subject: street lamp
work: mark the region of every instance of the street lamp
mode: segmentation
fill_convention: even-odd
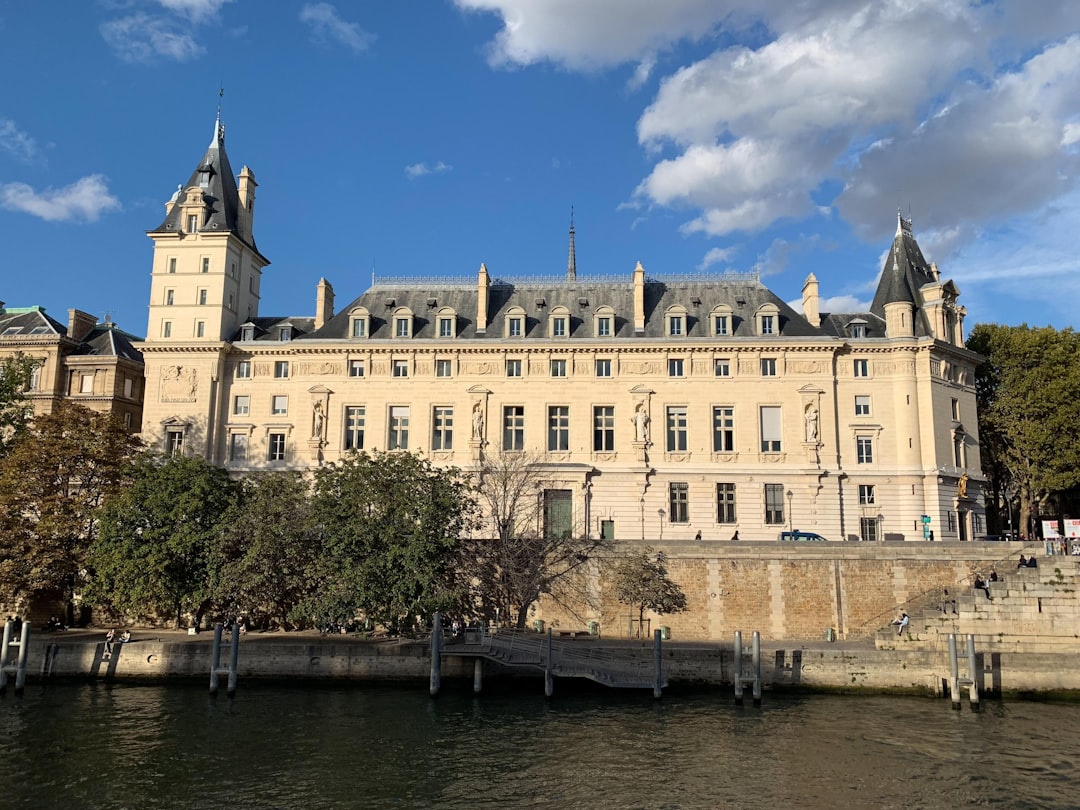
[[[792,504],[793,494],[790,489],[786,491],[786,495],[788,502],[789,531],[789,532],[793,532],[793,523]]]

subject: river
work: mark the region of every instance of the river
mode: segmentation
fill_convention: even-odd
[[[241,683],[235,698],[207,696],[204,685],[52,684],[0,699],[0,807],[83,808],[659,808],[1080,808],[1080,704],[1022,702],[985,703],[982,712],[952,711],[947,701],[924,698],[765,695],[762,708],[736,707],[727,691],[668,691],[660,702],[643,693],[569,689],[559,680],[555,697],[504,687],[473,697],[468,684],[446,683],[438,699],[428,698],[425,684],[280,685]]]

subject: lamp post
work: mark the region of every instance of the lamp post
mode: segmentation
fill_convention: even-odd
[[[793,495],[792,491],[788,488],[786,495],[788,502],[789,531],[789,532],[793,532],[793,524],[792,503]]]

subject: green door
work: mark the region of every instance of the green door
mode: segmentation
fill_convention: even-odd
[[[544,490],[544,537],[565,538],[571,536],[573,528],[572,516],[572,490],[550,490]]]

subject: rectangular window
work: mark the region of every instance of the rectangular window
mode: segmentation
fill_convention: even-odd
[[[272,407],[271,411],[272,415],[287,415],[288,411],[288,395],[274,395],[272,398]]]
[[[569,450],[569,406],[550,406],[548,410],[548,452],[564,452]]]
[[[593,406],[593,452],[614,452],[614,445],[615,411],[614,406]]]
[[[781,525],[785,522],[784,511],[784,494],[783,485],[779,484],[764,484],[765,498],[765,520],[766,524],[777,525]]]
[[[510,337],[521,337],[523,333],[523,319],[519,317],[513,317],[508,319],[508,332]]]
[[[129,377],[124,377],[124,397],[128,398],[132,398],[134,384],[133,383],[133,379]],[[32,377],[30,389],[32,390],[37,388],[35,381],[36,377]],[[34,371],[38,371],[40,367],[36,366]]]
[[[190,214],[187,219],[188,223],[187,228],[188,233],[195,233],[198,228],[198,215],[194,214]]]
[[[229,460],[234,463],[247,461],[247,453],[248,435],[241,433],[230,434],[229,445]]]
[[[860,519],[860,537],[862,541],[873,542],[878,541],[878,522],[876,518],[870,517],[864,517]]]
[[[177,270],[177,258],[171,257],[168,261],[168,273],[175,274]]]
[[[959,403],[958,399],[953,398],[951,401],[951,416],[954,421],[960,421],[960,410]]]
[[[351,359],[349,362],[349,376],[356,378],[365,376],[365,368],[364,361],[359,359]]]
[[[407,360],[394,360],[392,366],[392,375],[396,378],[405,378],[409,376],[409,365]]]
[[[364,438],[366,414],[366,406],[345,406],[344,450],[364,450]]]
[[[231,291],[228,295],[228,307],[231,311],[235,309],[234,302],[234,296]]]
[[[237,276],[237,267],[235,262],[230,263],[230,277],[236,280]]]
[[[437,359],[435,365],[436,377],[452,377],[452,367],[451,360],[447,359]]]
[[[162,331],[163,337],[167,338],[171,337],[172,325],[171,321],[164,321]]]
[[[254,326],[246,325],[241,328],[241,334],[240,341],[250,341],[254,340]]]
[[[685,523],[689,522],[688,482],[671,482],[669,485],[669,513],[668,518],[670,523]]]
[[[233,414],[239,416],[249,415],[250,411],[250,395],[238,395],[234,397],[234,403]]]
[[[401,338],[410,336],[410,319],[406,317],[400,317],[395,319],[395,336]]]
[[[206,305],[208,293],[207,289],[203,288],[198,290],[198,305]]]
[[[289,377],[289,361],[275,361],[274,366],[274,377],[280,379],[284,379]]]
[[[716,485],[717,499],[717,523],[736,523],[735,483],[719,483]]]
[[[286,459],[286,433],[273,432],[268,434],[268,461],[273,462],[284,462]]]
[[[174,305],[175,297],[175,291],[172,289],[167,289],[165,292],[165,305],[170,306]]]
[[[761,315],[761,335],[770,335],[775,333],[775,316],[771,315]]]
[[[285,342],[286,341],[290,341],[292,336],[292,327],[283,327],[279,329],[279,341]]]
[[[599,317],[597,320],[597,337],[609,337],[612,333],[612,319],[609,317]]]
[[[552,337],[565,337],[567,330],[567,319],[564,317],[556,317],[552,319]]]
[[[873,462],[873,441],[871,437],[857,437],[857,464],[869,464]]]
[[[503,406],[503,451],[520,451],[524,449],[524,406]]]
[[[777,375],[776,364],[776,358],[762,358],[760,362],[761,372],[761,376],[766,377],[772,377]]]
[[[206,257],[202,258],[201,271],[203,273],[209,273],[210,269],[210,258]]]
[[[730,333],[729,322],[729,317],[726,315],[718,315],[713,318],[714,328],[714,335],[719,336],[725,336]]]
[[[861,377],[868,377],[868,360],[864,359],[856,359],[853,361],[854,365],[854,376],[858,378]]]
[[[688,412],[686,406],[668,406],[666,411],[667,421],[667,441],[666,446],[668,452],[685,452],[688,448]]]
[[[682,336],[684,333],[684,320],[682,315],[674,315],[668,317],[669,336]]]
[[[734,424],[733,407],[723,406],[713,407],[713,451],[719,453],[727,453],[734,452]]]
[[[169,455],[181,454],[183,452],[184,438],[184,429],[167,429],[165,436],[165,452]]]
[[[409,446],[409,432],[410,406],[391,406],[390,413],[388,444],[388,450],[407,450]]]
[[[612,367],[610,359],[597,359],[595,362],[595,373],[597,377],[612,377]]]
[[[855,406],[854,410],[856,416],[869,416],[871,412],[871,399],[869,395],[855,395]]]
[[[522,361],[519,359],[506,360],[506,377],[522,377]]]
[[[242,360],[237,362],[236,371],[236,379],[247,379],[251,378],[251,362],[248,360]]]
[[[91,374],[81,375],[80,384],[80,394],[94,394],[94,376]]]
[[[730,361],[726,359],[717,359],[714,363],[714,373],[716,377],[730,377]]]
[[[205,321],[197,321],[195,333],[196,333],[196,337],[201,338],[205,336]]]
[[[952,511],[946,512],[947,524],[947,531],[951,532],[955,532],[957,524],[956,517],[956,513]]]
[[[862,484],[858,486],[859,505],[875,505],[875,485],[864,485]]]
[[[780,452],[782,448],[782,431],[781,408],[777,406],[761,406],[760,411],[761,452]]]
[[[351,336],[355,338],[361,338],[366,337],[367,331],[367,321],[363,318],[354,318],[351,322]]]
[[[684,360],[680,358],[669,358],[668,363],[668,377],[684,377]]]
[[[551,360],[550,369],[552,377],[567,377],[567,361],[564,359],[556,359]]]
[[[440,338],[448,338],[453,337],[453,319],[448,317],[440,317],[439,322],[438,333]]]
[[[433,408],[433,426],[432,449],[448,451],[453,449],[453,407],[437,406]]]

